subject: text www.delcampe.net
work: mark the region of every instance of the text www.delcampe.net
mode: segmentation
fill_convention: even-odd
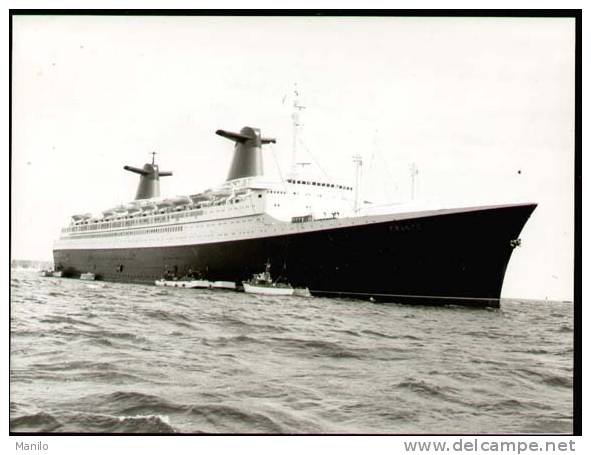
[[[537,452],[546,452],[550,453],[561,452],[575,453],[575,440],[562,441],[550,440],[544,441],[534,440],[506,441],[490,440],[474,438],[475,439],[460,439],[453,442],[447,441],[403,441],[405,452],[426,453],[440,452],[463,453],[485,452],[498,453],[512,453],[521,454]]]

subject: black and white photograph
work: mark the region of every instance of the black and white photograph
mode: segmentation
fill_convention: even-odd
[[[577,130],[577,34],[581,11],[512,13],[369,12],[144,11],[16,11],[10,14],[10,434],[323,435],[580,435],[575,372],[581,272],[577,265],[577,204],[576,163],[581,132]]]

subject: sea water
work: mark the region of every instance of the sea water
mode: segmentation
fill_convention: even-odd
[[[230,291],[162,288],[151,286],[40,277],[33,271],[12,270],[10,313],[10,430],[15,432],[236,433],[348,434],[469,433],[567,433],[573,430],[573,303],[503,300],[501,309],[413,306],[341,299],[257,296]]]

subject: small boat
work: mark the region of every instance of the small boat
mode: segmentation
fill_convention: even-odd
[[[270,263],[267,262],[265,272],[254,274],[250,280],[242,282],[244,288],[244,292],[253,294],[272,295],[280,295],[289,296],[294,294],[294,290],[292,286],[286,283],[274,282],[271,277],[270,270]]]
[[[196,279],[190,279],[168,280],[163,278],[154,282],[156,286],[170,287],[185,288],[203,288],[207,289],[212,287],[212,283],[206,280]]]
[[[42,277],[62,277],[63,275],[63,271],[59,270],[52,270],[49,269],[45,270],[41,270],[38,274]]]
[[[294,290],[291,286],[274,283],[270,285],[251,284],[247,281],[243,282],[244,292],[254,294],[269,295],[273,295],[290,296],[294,294]]]
[[[90,272],[86,272],[81,274],[80,277],[81,280],[94,281],[96,278],[95,274]]]
[[[211,288],[213,283],[208,280],[204,279],[200,272],[194,272],[189,269],[189,271],[184,277],[179,278],[173,273],[166,271],[160,280],[155,281],[156,286],[184,288],[198,288],[207,289]]]
[[[236,284],[235,282],[229,281],[216,281],[212,283],[212,288],[218,289],[235,290],[237,289]]]

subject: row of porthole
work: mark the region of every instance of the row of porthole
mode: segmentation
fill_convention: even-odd
[[[183,230],[183,226],[168,226],[170,227],[146,229],[144,230],[125,231],[110,233],[106,233],[86,235],[75,238],[77,239],[104,238],[109,237],[113,237],[130,236],[150,234],[166,232],[179,232]],[[195,225],[190,227],[195,227],[204,228],[211,227],[213,223],[206,226],[204,225]],[[235,222],[221,222],[216,224],[219,226],[230,224],[235,224]],[[262,220],[259,216],[258,221]]]
[[[120,221],[111,221],[109,225],[104,225],[107,223],[96,221],[90,224],[87,220],[83,225],[62,229],[62,232],[78,232],[90,230],[94,231],[97,230],[110,229],[115,227],[130,226],[136,224],[144,224],[148,222],[160,222],[165,220],[169,220],[170,217],[177,219],[183,217],[201,216],[205,213],[209,212],[206,207],[205,212],[202,209],[192,213],[175,214],[175,212],[165,216],[159,215],[154,217],[146,218],[148,215],[146,213],[137,215],[137,218],[133,217],[129,217],[130,221],[122,221],[129,218],[125,217]],[[218,210],[210,210],[213,212],[220,212],[224,210],[216,209]],[[217,206],[224,204],[221,202],[214,205]],[[239,208],[232,207],[232,211]],[[252,204],[249,207],[254,208]]]
[[[118,236],[139,235],[156,233],[163,232],[175,232],[182,231],[182,226],[173,226],[171,227],[157,228],[153,228],[145,230],[124,231],[112,233],[103,233],[99,235],[86,235],[79,238],[88,238],[105,237]],[[218,222],[217,224],[211,223],[206,224],[208,225],[194,225],[197,227],[210,227],[214,225],[220,226],[231,223],[235,225],[236,221],[231,221],[229,222]],[[247,220],[243,221],[246,222]]]
[[[76,237],[74,239],[105,238],[112,237],[125,237],[130,236],[143,235],[166,232],[180,232],[183,230],[183,226],[170,226],[172,227],[158,228],[146,229],[142,230],[124,231],[107,233],[93,234]]]
[[[216,234],[214,233],[207,236],[206,238],[210,238],[218,236],[223,236],[234,235],[250,233],[254,233],[256,231],[252,230],[248,230],[250,231],[236,232],[235,231],[228,233],[220,233]],[[158,237],[156,238],[152,237],[151,240],[166,240],[171,238],[169,237]],[[78,238],[79,240],[83,240],[87,238],[96,238],[99,236],[87,236],[83,238]],[[113,237],[112,235],[107,235],[103,236],[100,236],[104,238]],[[139,242],[142,239],[138,239]]]
[[[144,231],[132,231],[112,233],[96,234],[82,236],[74,238],[77,240],[80,240],[96,238],[125,237],[140,235],[154,234],[158,233],[169,232],[179,232],[183,230],[181,226],[177,226],[175,227],[171,227],[156,229],[151,229]],[[195,228],[210,228],[211,226],[195,226]],[[229,223],[219,223],[216,225],[222,226]]]

